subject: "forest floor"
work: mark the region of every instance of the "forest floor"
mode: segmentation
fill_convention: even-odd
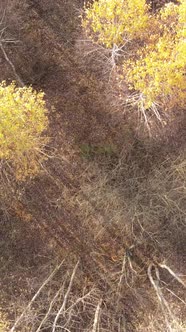
[[[51,139],[46,151],[49,156],[40,175],[26,183],[7,185],[7,197],[1,204],[0,254],[1,300],[0,309],[12,326],[54,265],[60,260],[65,259],[64,270],[68,279],[77,261],[79,261],[78,272],[73,296],[81,296],[86,290],[95,289],[95,293],[90,299],[92,307],[85,303],[85,308],[71,314],[71,320],[60,316],[60,324],[66,322],[66,326],[55,331],[125,331],[130,332],[145,331],[149,332],[164,331],[182,331],[186,328],[184,320],[184,299],[183,286],[178,280],[185,274],[184,267],[186,262],[185,241],[186,188],[185,161],[185,117],[182,111],[167,127],[162,128],[152,139],[142,130],[134,116],[128,116],[114,104],[108,96],[112,85],[107,72],[103,74],[103,60],[91,54],[81,30],[80,17],[83,1],[57,0],[25,0],[21,2],[13,0],[2,2],[1,12],[2,17],[1,28],[6,27],[2,38],[13,38],[15,42],[3,44],[8,57],[14,65],[18,74],[26,85],[32,85],[35,89],[44,91],[49,112],[49,129],[47,134]],[[20,324],[18,331],[36,331],[42,316],[51,300],[61,280],[60,274],[47,292],[35,305]],[[157,276],[157,268],[160,274],[160,285],[170,309],[174,314],[173,318],[165,305],[163,310],[159,303],[152,282]],[[15,79],[12,68],[1,53],[0,58],[0,79],[9,82]],[[100,327],[95,327],[95,313],[100,304],[103,313],[99,321]],[[52,331],[51,322],[54,318],[52,314],[42,331]],[[167,268],[160,266],[162,264],[169,267],[175,272],[176,278]],[[163,315],[168,316],[169,324],[164,323]],[[152,278],[148,275],[152,266]]]

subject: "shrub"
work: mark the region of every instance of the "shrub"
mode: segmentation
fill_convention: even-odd
[[[44,144],[47,142],[47,138],[41,135],[46,128],[48,123],[43,92],[37,92],[32,89],[32,87],[17,88],[14,82],[7,86],[5,82],[0,83],[0,157],[2,161],[4,161],[13,167],[17,179],[23,180],[28,176],[34,176],[39,170],[41,161],[43,160],[44,156],[42,152]]]
[[[140,92],[144,98],[144,108],[150,108],[155,101],[165,109],[169,109],[176,106],[184,106],[186,99],[185,88],[186,84],[185,80],[186,54],[185,34],[183,13],[185,12],[186,4],[183,0],[180,5],[177,5],[170,3],[161,10],[157,18],[159,26],[158,36],[156,31],[156,38],[149,39],[148,44],[144,47],[138,50],[137,58],[131,59],[124,63],[124,68],[125,76],[131,88]]]
[[[139,38],[141,39],[143,35],[146,31],[149,24],[148,7],[145,0],[127,0],[123,1],[119,0],[101,0],[97,1],[94,1],[93,4],[89,4],[85,9],[85,17],[82,22],[83,27],[85,28],[87,32],[93,39],[95,41],[102,44],[108,48],[111,48],[115,45],[120,46],[124,45],[126,41],[128,41]]]
[[[83,25],[94,42],[102,44],[107,48],[114,50],[115,45],[122,49],[126,42],[130,42],[120,54],[124,57],[117,65],[117,71],[120,77],[119,81],[122,87],[122,81],[127,82],[132,94],[125,96],[126,92],[121,93],[121,97],[133,106],[137,106],[144,116],[146,124],[148,124],[146,112],[150,108],[161,122],[160,110],[168,110],[177,107],[182,108],[186,101],[186,84],[185,80],[186,56],[186,31],[185,26],[186,8],[186,4],[185,0],[181,0],[176,4],[171,2],[166,5],[158,12],[153,14],[144,0],[97,0],[85,7],[85,17],[83,20]]]

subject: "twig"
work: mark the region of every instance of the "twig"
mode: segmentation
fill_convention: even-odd
[[[172,319],[174,318],[166,300],[165,299],[159,286],[159,272],[157,266],[153,265],[155,264],[150,264],[148,268],[148,276],[151,283],[155,291],[162,309],[163,315],[164,313],[165,320],[166,326],[167,324],[167,330],[168,328],[169,332],[173,332],[172,328],[168,320],[166,310],[165,312],[165,308],[166,308],[169,314]],[[155,270],[155,272],[157,279],[156,281],[155,281],[152,276],[152,268],[156,269]]]
[[[179,300],[186,306],[186,302],[178,296],[172,291],[168,288],[166,286],[166,290],[169,292],[175,297]]]
[[[119,296],[120,291],[123,278],[126,266],[126,259],[127,257],[125,252],[124,255],[122,265],[121,274],[119,280],[119,281],[117,288],[117,292],[116,292]]]
[[[2,15],[0,22],[0,25],[2,25],[6,14],[6,8],[5,8]]]
[[[101,298],[96,308],[94,319],[93,327],[92,332],[98,332],[98,329],[100,317],[100,313],[102,301],[102,300]]]
[[[178,282],[182,284],[185,289],[186,287],[186,285],[182,279],[176,274],[175,274],[171,268],[164,264],[158,264],[161,268],[166,269]]]
[[[6,60],[9,64],[10,65],[17,80],[22,87],[26,86],[25,85],[21,78],[20,77],[17,73],[15,67],[9,58],[2,44],[2,42],[0,42],[0,47]]]
[[[38,296],[42,290],[46,285],[53,277],[60,268],[62,265],[64,261],[64,259],[53,271],[49,276],[44,282],[39,289],[35,294],[29,303],[26,307],[24,311],[22,313],[18,318],[14,324],[15,325],[11,328],[10,332],[14,332],[15,330],[15,329],[22,319],[27,311],[31,306],[32,304]]]
[[[58,311],[53,324],[52,331],[53,332],[55,332],[56,328],[57,320],[58,322],[59,317],[61,314],[65,309],[68,297],[71,290],[74,278],[79,264],[79,259],[75,266],[71,276],[68,288],[66,293],[64,297],[64,301],[63,301],[62,305]]]
[[[81,297],[76,300],[76,302],[74,302],[71,306],[66,309],[67,314],[70,310],[71,312],[73,308],[80,302],[81,302],[86,298],[90,296],[93,291],[92,288],[90,291]]]
[[[81,297],[76,300],[72,305],[65,310],[65,314],[68,314],[68,316],[67,320],[63,326],[60,327],[64,329],[65,327],[66,329],[66,327],[70,321],[72,316],[71,313],[73,312],[73,308],[79,304],[81,302],[82,302],[84,306],[84,300],[90,296],[93,290],[91,289],[90,291]]]
[[[50,303],[48,310],[41,322],[39,326],[36,331],[37,332],[38,332],[42,329],[41,328],[47,320],[50,313],[55,302],[57,298],[61,292],[61,291],[64,287],[64,282],[63,284],[56,293],[51,302]]]

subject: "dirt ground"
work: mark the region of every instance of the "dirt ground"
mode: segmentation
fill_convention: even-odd
[[[23,184],[15,185],[9,199],[8,206],[2,204],[0,240],[1,252],[1,305],[11,324],[20,313],[21,309],[30,298],[54,262],[64,257],[69,260],[69,266],[80,258],[82,284],[89,282],[98,289],[110,314],[114,311],[115,318],[125,316],[126,331],[167,331],[160,325],[150,330],[149,323],[155,310],[159,316],[153,291],[147,275],[148,264],[156,264],[166,258],[179,273],[183,274],[186,257],[184,242],[185,238],[181,227],[184,223],[183,216],[180,212],[180,224],[168,223],[171,212],[166,212],[159,221],[158,226],[151,227],[148,235],[141,231],[141,226],[133,224],[133,212],[128,210],[128,214],[122,215],[121,206],[129,206],[139,189],[145,191],[145,185],[151,186],[151,177],[156,175],[156,169],[163,172],[164,164],[184,156],[185,144],[185,115],[181,112],[172,123],[153,139],[139,133],[136,122],[117,110],[107,97],[109,92],[106,76],[102,77],[102,72],[99,68],[99,59],[89,66],[89,60],[81,49],[82,41],[85,37],[81,31],[80,18],[83,1],[58,0],[54,2],[49,0],[12,0],[7,2],[3,0],[0,9],[2,18],[1,27],[6,26],[3,38],[12,38],[14,42],[4,43],[4,47],[18,74],[26,85],[32,85],[35,89],[44,91],[49,112],[50,127],[47,133],[50,139],[47,151],[50,157],[46,162],[40,175],[35,179]],[[130,280],[134,277],[133,286],[122,286],[120,304],[117,313],[109,301],[117,288],[118,274],[122,267],[124,252],[129,259],[129,267],[132,261],[132,276],[127,276]],[[15,75],[1,52],[0,54],[0,79],[9,82],[15,79]],[[161,276],[165,283],[172,286],[172,290],[182,298],[183,293],[176,280],[175,284],[166,271],[162,269]],[[102,331],[120,331],[111,318],[104,321]],[[170,298],[181,322],[184,314],[176,296],[174,301]],[[90,331],[87,324],[78,322],[71,331]],[[139,210],[142,205],[147,206],[151,200],[147,194],[139,203]],[[22,327],[21,331],[35,331],[30,329]],[[137,185],[133,180],[135,176],[139,179]],[[185,196],[179,206],[184,207]],[[116,170],[120,167],[119,171],[116,176]],[[155,235],[155,241],[150,238]]]

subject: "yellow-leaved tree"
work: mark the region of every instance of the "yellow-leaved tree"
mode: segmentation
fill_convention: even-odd
[[[186,38],[186,28],[185,24],[186,14],[186,0],[181,0],[179,5],[171,3],[167,4],[157,15],[158,29],[154,38],[150,38],[147,44],[143,47],[139,49],[135,57],[124,62],[124,74],[131,88],[139,92],[141,99],[139,97],[139,102],[143,103],[143,107],[146,109],[150,108],[154,105],[160,106],[162,109],[167,110],[176,107],[183,107],[186,101]]]
[[[148,12],[149,6],[147,5],[145,0],[96,0],[92,4],[88,4],[85,8],[85,14],[83,19],[82,24],[88,34],[94,41],[103,44],[106,48],[111,48],[115,45],[119,46],[123,46],[125,43],[135,39],[141,39],[144,33],[146,33],[149,25],[150,24]]]
[[[186,0],[178,0],[176,4],[171,2],[161,8],[161,10],[155,13],[150,9],[145,0],[96,0],[92,4],[88,4],[85,8],[85,12],[82,24],[86,32],[94,42],[98,43],[109,49],[113,49],[115,44],[122,49],[125,45],[124,52],[122,52],[123,60],[118,63],[116,67],[121,79],[128,83],[129,89],[133,92],[128,96],[123,96],[126,101],[133,105],[137,106],[138,110],[141,110],[147,121],[146,113],[149,109],[153,110],[154,114],[161,120],[159,111],[183,107],[186,101]]]
[[[3,81],[0,85],[0,160],[11,167],[12,167],[18,180],[24,180],[28,177],[31,177],[38,173],[41,163],[44,158],[43,148],[48,140],[46,136],[42,135],[47,128],[48,125],[47,112],[44,99],[44,93],[34,91],[32,87],[21,87],[23,88],[16,87],[15,82],[8,85]]]

